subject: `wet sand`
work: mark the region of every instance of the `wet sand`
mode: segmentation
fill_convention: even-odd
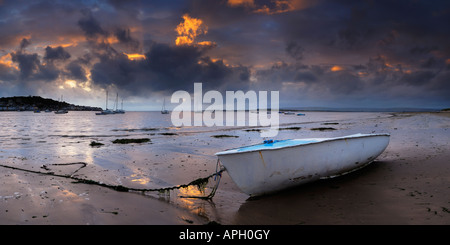
[[[317,123],[299,124],[301,129],[280,133],[280,137],[298,138],[339,136],[356,133],[391,133],[391,141],[386,151],[367,167],[342,177],[311,183],[267,196],[250,199],[238,189],[225,172],[216,195],[212,201],[159,196],[146,196],[136,193],[124,193],[98,186],[72,183],[70,179],[36,174],[0,167],[0,224],[204,224],[213,221],[223,224],[424,224],[450,224],[450,140],[450,113],[380,113],[369,119],[348,121],[330,120],[331,124]],[[170,138],[160,145],[156,142],[148,151],[142,152],[136,147],[127,149],[127,153],[141,159],[152,158],[141,165],[129,163],[143,176],[155,180],[163,180],[169,183],[187,183],[193,179],[206,176],[215,171],[215,151],[253,143],[257,132],[248,132],[241,130],[231,130],[223,134],[240,136],[223,138],[205,137],[199,140],[192,136]],[[117,182],[116,172],[100,170],[90,165],[84,172],[107,182]],[[23,166],[37,170],[39,164],[29,164],[32,160],[20,161]],[[319,127],[334,127],[333,131],[314,131],[309,129]],[[132,180],[124,179],[119,182],[125,185],[138,184]],[[143,171],[144,168],[150,168],[152,175]]]

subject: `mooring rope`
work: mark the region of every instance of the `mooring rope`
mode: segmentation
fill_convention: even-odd
[[[128,187],[121,185],[114,185],[108,184],[94,180],[81,178],[74,176],[78,171],[87,166],[87,163],[81,162],[70,163],[52,164],[46,164],[41,166],[41,168],[50,171],[52,170],[47,166],[58,166],[79,165],[83,165],[71,174],[58,174],[54,172],[44,172],[11,166],[0,164],[0,167],[32,173],[52,176],[71,179],[75,181],[71,183],[81,183],[101,186],[107,188],[117,191],[122,192],[128,192],[132,191],[136,192],[140,192],[143,194],[146,192],[151,192],[166,193],[170,191],[179,189],[183,188],[187,188],[190,186],[195,186],[200,189],[205,187],[208,182],[210,178],[214,177],[214,181],[218,178],[215,185],[212,189],[211,193],[206,196],[178,196],[184,198],[212,199],[214,196],[218,187],[221,177],[222,172],[226,170],[222,166],[221,168],[218,159],[216,167],[216,172],[206,177],[197,179],[187,184],[173,186],[171,187],[145,189],[147,188],[136,188]]]

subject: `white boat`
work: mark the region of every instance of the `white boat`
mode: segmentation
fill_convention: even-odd
[[[277,141],[266,141],[262,144],[237,148],[216,153],[221,163],[225,168],[232,179],[243,192],[251,196],[256,196],[270,193],[301,184],[321,179],[331,178],[345,174],[366,166],[379,156],[386,148],[389,142],[390,134],[356,134],[342,137],[330,138],[319,138],[297,139]]]
[[[105,110],[102,110],[101,112],[97,113],[94,114],[98,115],[108,115],[115,114],[115,112],[109,109],[108,108],[108,91],[106,91],[106,103]]]
[[[118,109],[118,94],[117,92],[115,105],[116,109],[114,110],[114,114],[125,114],[125,111],[123,109],[123,100],[122,98],[121,109]]]
[[[165,98],[164,100],[161,112],[161,114],[169,114],[169,112],[166,108],[165,110]]]
[[[97,113],[94,114],[98,115],[106,115],[115,114],[115,112],[109,109],[105,109],[107,110],[102,110],[101,112]]]
[[[62,109],[60,110],[58,110],[53,113],[57,114],[67,114],[68,112],[68,110]]]

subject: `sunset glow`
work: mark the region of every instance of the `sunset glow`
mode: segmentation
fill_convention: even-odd
[[[19,69],[17,65],[13,63],[11,59],[11,55],[9,53],[0,57],[0,65],[3,65],[7,67],[13,68],[17,70]]]
[[[266,4],[257,1],[251,0],[228,0],[227,3],[230,7],[244,7],[251,10],[253,13],[269,15],[280,14],[288,12],[300,10],[312,6],[315,2],[311,0],[274,0],[270,1]]]
[[[134,53],[132,54],[124,53],[128,58],[128,59],[133,60],[137,60],[144,59],[147,57],[143,54]]]
[[[69,80],[65,81],[65,83],[68,87],[73,88],[77,87],[77,82],[73,80]]]
[[[2,3],[2,27],[0,31],[0,81],[2,85],[1,96],[20,94],[34,95],[44,93],[51,97],[58,97],[60,89],[69,90],[79,102],[96,101],[100,107],[103,102],[97,98],[108,88],[142,101],[148,98],[167,96],[177,90],[192,87],[193,82],[203,82],[207,87],[221,91],[241,89],[282,91],[280,106],[352,106],[363,97],[366,106],[388,107],[392,105],[438,107],[449,104],[450,55],[448,45],[450,38],[442,24],[450,21],[450,14],[444,11],[448,4],[438,1],[432,4],[399,1],[389,4],[377,1],[372,3],[347,1],[339,2],[308,0],[244,0],[167,2],[149,3],[120,2],[98,0],[72,3],[56,0],[51,6],[45,1],[38,0],[32,3],[6,2]],[[381,94],[373,91],[390,91]]]
[[[345,68],[341,66],[336,65],[332,67],[331,68],[330,70],[334,72],[341,71],[343,71]]]
[[[175,41],[175,44],[179,46],[180,45],[190,45],[194,44],[196,37],[200,35],[205,34],[208,32],[208,27],[204,24],[202,20],[200,19],[193,18],[186,14],[181,18],[183,18],[183,22],[182,22],[176,27],[175,31],[177,32],[178,36]],[[206,42],[201,43],[203,44],[198,43],[201,45],[210,44],[210,42],[206,43]]]

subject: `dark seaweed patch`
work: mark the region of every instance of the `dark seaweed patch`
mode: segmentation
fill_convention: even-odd
[[[173,133],[168,132],[164,133],[159,133],[159,135],[164,135],[168,136],[179,135],[177,133]]]
[[[87,166],[87,164],[83,162],[77,162],[73,163],[53,164],[47,165],[43,165],[41,168],[45,170],[50,170],[47,166],[53,165],[55,166],[74,165],[81,164],[82,166],[69,175],[57,174],[53,172],[43,172],[34,170],[26,169],[0,164],[0,167],[2,167],[10,169],[19,170],[31,173],[40,174],[59,177],[75,180],[71,183],[81,183],[100,186],[107,188],[112,189],[119,192],[126,192],[135,191],[143,193],[148,192],[158,192],[161,194],[168,194],[172,190],[174,190],[182,188],[186,188],[190,186],[196,186],[199,190],[203,192],[206,187],[210,178],[215,177],[221,177],[221,173],[226,170],[224,168],[204,178],[199,178],[187,184],[169,187],[163,188],[150,189],[130,188],[125,186],[119,185],[112,185],[97,181],[89,179],[85,179],[74,176],[74,174],[83,168]],[[194,198],[205,199],[207,200],[212,199],[218,186],[217,184],[213,189],[209,195],[205,196],[187,196],[184,198]],[[216,182],[219,183],[219,181]]]
[[[243,131],[250,132],[260,132],[263,130],[259,129],[247,129]]]
[[[91,141],[90,146],[93,147],[99,147],[105,144],[99,142],[93,141]]]
[[[328,127],[321,127],[317,128],[311,128],[311,130],[316,131],[328,131],[337,130],[336,128]]]
[[[228,135],[213,135],[210,137],[219,138],[237,138],[240,136]]]
[[[128,132],[143,131],[143,132],[150,131],[157,131],[161,129],[158,128],[141,128],[137,129],[112,129],[111,131],[117,132],[120,131]]]
[[[117,139],[113,141],[112,142],[112,143],[117,144],[122,144],[139,143],[144,143],[152,141],[148,138],[139,138],[137,139]]]
[[[289,127],[285,128],[279,128],[279,130],[299,130],[302,128],[300,127]]]

